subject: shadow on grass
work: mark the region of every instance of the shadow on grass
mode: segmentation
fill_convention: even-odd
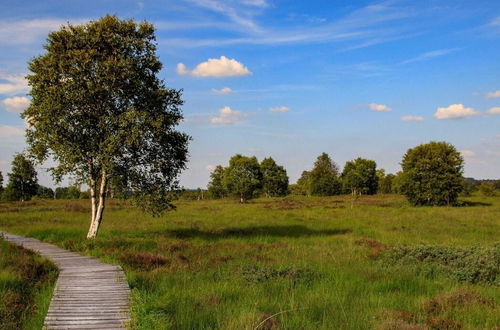
[[[459,201],[458,204],[459,207],[466,207],[483,206],[490,206],[493,204],[491,203],[480,202],[474,201]]]
[[[197,228],[191,228],[168,230],[160,234],[178,238],[200,238],[208,240],[216,240],[228,238],[236,238],[240,237],[247,238],[263,236],[280,237],[287,237],[294,238],[312,236],[321,236],[340,235],[350,233],[351,229],[337,229],[313,230],[301,225],[293,225],[289,226],[256,226],[240,228],[224,228],[204,231]]]

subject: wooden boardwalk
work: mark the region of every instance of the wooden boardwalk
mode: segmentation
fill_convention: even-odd
[[[33,238],[27,238],[3,232],[0,232],[6,240],[32,250],[49,259],[59,267],[59,275],[47,315],[44,322],[44,329],[124,329],[129,321],[129,298],[130,290],[121,266],[106,264],[96,259],[68,251],[51,244],[45,243]]]

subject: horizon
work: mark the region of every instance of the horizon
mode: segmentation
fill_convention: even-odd
[[[399,164],[407,149],[431,141],[445,141],[453,144],[465,159],[464,177],[479,179],[497,179],[500,166],[500,42],[500,3],[491,1],[477,3],[449,1],[416,5],[409,1],[364,1],[353,4],[347,1],[325,4],[319,1],[301,3],[264,0],[221,1],[209,0],[189,0],[178,2],[109,1],[98,6],[78,0],[61,6],[56,0],[42,3],[32,1],[0,5],[0,169],[6,182],[13,155],[25,148],[24,123],[18,114],[29,104],[28,87],[23,77],[28,73],[27,61],[41,53],[48,33],[67,23],[82,24],[110,13],[119,17],[151,22],[157,29],[157,53],[164,66],[160,76],[168,87],[184,90],[184,121],[178,128],[191,135],[189,168],[181,176],[180,184],[191,189],[206,188],[211,170],[217,165],[227,166],[230,156],[238,153],[263,159],[270,156],[286,168],[291,182],[296,182],[302,171],[311,169],[317,156],[326,151],[341,169],[347,161],[360,157],[376,160],[378,166],[393,174],[400,170]],[[39,181],[43,186],[55,187],[48,174],[39,166]]]

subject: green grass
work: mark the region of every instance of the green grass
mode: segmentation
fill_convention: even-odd
[[[0,302],[0,329],[41,329],[42,327],[45,315],[48,309],[57,275],[57,268],[47,260],[38,256],[32,252],[11,244],[0,238]]]
[[[347,196],[321,198],[293,197],[282,199],[257,199],[243,206],[232,200],[206,201],[177,201],[177,210],[155,219],[124,202],[111,201],[105,212],[105,217],[98,239],[85,241],[90,215],[88,201],[40,201],[0,204],[0,229],[40,239],[123,266],[132,289],[132,328],[149,329],[254,329],[260,324],[259,328],[296,329],[379,329],[460,327],[464,329],[493,328],[500,324],[500,291],[497,284],[483,281],[468,282],[467,277],[451,276],[446,263],[433,259],[407,258],[406,262],[395,262],[391,256],[392,247],[404,246],[411,250],[430,247],[434,251],[490,251],[483,257],[494,267],[500,267],[497,244],[500,240],[500,198],[473,197],[465,199],[467,207],[412,207],[400,196],[387,195],[383,196],[365,196],[354,202]],[[461,263],[453,263],[453,272],[460,272]],[[427,307],[433,304],[442,306],[434,309]],[[468,270],[476,266],[462,265]]]

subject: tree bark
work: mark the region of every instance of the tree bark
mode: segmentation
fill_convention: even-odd
[[[102,217],[105,206],[106,195],[107,181],[107,174],[104,169],[101,174],[100,184],[99,191],[99,200],[97,201],[96,195],[97,185],[95,181],[91,184],[91,193],[92,213],[91,224],[87,235],[87,239],[96,238],[100,225],[102,221]]]

